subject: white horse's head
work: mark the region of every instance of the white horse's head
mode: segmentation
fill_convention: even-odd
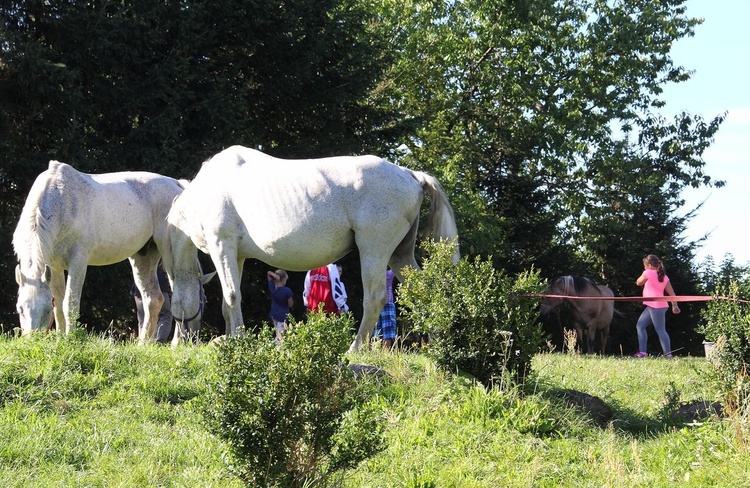
[[[216,275],[216,271],[204,275],[197,254],[197,249],[187,234],[171,223],[168,227],[167,246],[163,253],[163,259],[171,284],[172,291],[171,306],[172,314],[177,323],[178,332],[174,335],[176,342],[189,336],[194,336],[200,331],[205,302],[205,295],[202,287]]]
[[[178,331],[175,337],[179,340],[197,336],[200,331],[202,324],[202,317],[205,311],[205,305],[206,301],[203,286],[217,274],[215,270],[214,272],[206,274],[199,273],[199,276],[191,281],[179,281],[184,284],[178,286],[173,284],[172,305],[172,314],[176,321],[176,326]],[[197,309],[195,313],[191,314],[185,311]],[[196,306],[194,299],[197,293],[198,299]],[[173,290],[180,290],[176,292]]]
[[[23,273],[21,267],[17,265],[15,272],[17,282],[19,286],[17,306],[22,335],[26,335],[34,331],[47,329],[51,323],[53,308],[53,296],[49,284],[51,277],[51,268],[46,264],[39,277]]]

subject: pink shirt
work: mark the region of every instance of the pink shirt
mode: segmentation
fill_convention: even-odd
[[[651,297],[664,296],[664,292],[666,287],[669,282],[669,278],[665,275],[663,281],[659,282],[657,270],[651,269],[645,269],[639,280],[645,279],[646,280],[643,287],[643,297]],[[643,304],[653,308],[668,308],[670,304],[666,301],[644,301]]]

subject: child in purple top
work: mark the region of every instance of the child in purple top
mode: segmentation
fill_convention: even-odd
[[[291,308],[293,307],[293,292],[289,288],[285,286],[288,278],[286,271],[278,268],[275,272],[271,271],[267,272],[268,285],[271,296],[271,308],[269,316],[273,322],[276,333],[276,341],[280,343],[286,330],[286,320]]]
[[[664,355],[668,358],[672,357],[670,338],[666,330],[665,323],[666,310],[669,306],[666,301],[643,301],[645,307],[636,325],[639,345],[639,350],[634,357],[647,357],[647,326],[652,323],[658,335]],[[662,297],[665,293],[669,296],[676,296],[669,279],[666,275],[662,261],[657,256],[650,254],[643,259],[644,271],[635,283],[639,286],[643,286],[643,297]],[[674,314],[681,313],[677,302],[672,302],[672,310]]]

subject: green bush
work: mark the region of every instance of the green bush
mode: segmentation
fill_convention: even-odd
[[[536,301],[519,298],[523,293],[540,293],[545,289],[537,271],[525,272],[514,278],[494,269],[490,261],[476,258],[472,262],[463,257],[455,266],[451,260],[455,250],[455,244],[426,242],[423,246],[428,256],[425,260],[421,271],[405,269],[404,282],[399,289],[399,302],[406,317],[418,331],[430,335],[429,352],[440,366],[450,371],[462,371],[473,375],[486,386],[497,385],[502,386],[503,381],[521,379],[530,372],[531,359],[543,343],[544,334],[537,321],[538,309]]]
[[[217,348],[215,363],[216,379],[208,395],[203,411],[208,428],[228,444],[230,470],[249,486],[315,486],[324,485],[343,470],[352,467],[382,449],[382,431],[377,416],[368,405],[368,381],[357,380],[341,360],[351,341],[352,319],[348,316],[336,317],[312,313],[307,322],[293,323],[280,346],[276,344],[268,327],[258,336],[251,335],[222,342]]]
[[[710,301],[702,313],[704,321],[699,330],[710,341],[714,342],[714,354],[713,358],[720,387],[731,407],[741,407],[750,403],[750,378],[748,374],[748,364],[750,364],[750,309],[747,305],[736,300],[740,298],[740,288],[736,282],[732,282],[727,288],[720,287],[715,293],[719,296],[725,296],[731,300],[718,300]]]

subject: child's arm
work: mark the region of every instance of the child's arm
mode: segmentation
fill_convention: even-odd
[[[638,286],[642,286],[646,283],[647,279],[645,275],[645,271],[644,273],[642,273],[636,281],[636,285]]]
[[[668,282],[665,288],[665,290],[668,296],[676,296],[676,294],[671,284],[671,282]],[[675,301],[676,302],[672,302],[672,311],[675,315],[680,313],[680,309],[677,302]]]

